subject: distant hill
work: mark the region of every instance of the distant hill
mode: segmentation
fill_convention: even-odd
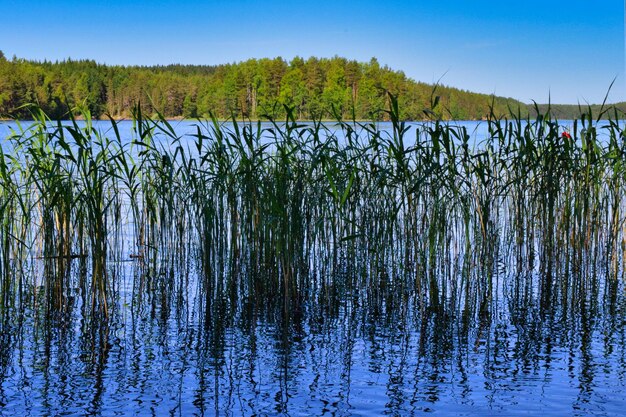
[[[624,118],[624,114],[626,113],[626,102],[619,102],[619,103],[600,105],[602,104],[582,104],[578,105],[558,104],[544,104],[538,105],[539,112],[545,114],[549,111],[550,115],[555,118],[562,120],[571,120],[579,118],[582,114],[591,112],[592,117],[596,118],[602,113],[602,118],[615,118],[617,111],[617,118]],[[537,112],[534,106],[528,106],[529,114],[534,117]]]
[[[341,58],[295,58],[288,62],[281,58],[251,59],[243,62],[219,65],[114,66],[99,64],[92,60],[34,61],[15,58],[8,60],[0,51],[0,117],[27,118],[30,114],[23,104],[36,103],[52,118],[66,118],[69,108],[83,103],[95,118],[110,115],[117,118],[130,117],[133,106],[140,102],[144,113],[150,114],[158,110],[168,118],[195,118],[213,114],[220,118],[245,117],[254,119],[285,116],[285,106],[292,108],[298,119],[328,119],[338,117],[361,120],[383,120],[387,118],[388,92],[398,97],[401,118],[408,120],[434,118],[471,120],[485,118],[492,110],[496,116],[507,116],[511,110],[525,118],[534,109],[514,99],[481,94],[450,87],[414,81],[401,72],[382,65],[374,58],[365,63]],[[553,106],[552,110],[557,117],[571,118],[578,114],[577,106]]]
[[[150,113],[157,109],[167,117],[193,118],[211,113],[221,118],[227,118],[234,114],[239,117],[262,118],[266,115],[280,117],[285,115],[284,105],[292,107],[299,119],[333,118],[339,115],[346,119],[385,119],[389,92],[398,97],[402,118],[416,120],[432,117],[463,119],[481,119],[488,115],[492,107],[495,114],[506,115],[510,106],[527,112],[524,104],[512,99],[479,94],[444,86],[435,86],[410,79],[405,74],[382,65],[373,57],[367,64],[341,58],[295,58],[288,62],[280,58],[251,59],[243,62],[213,66],[185,65],[151,66],[107,66],[88,60],[65,60],[60,62],[32,61],[17,58],[7,59],[0,53],[0,117],[28,117],[28,111],[20,107],[27,103],[38,103],[53,119],[67,116],[68,108],[81,103],[88,107],[93,117],[100,117],[107,114],[117,117],[129,117],[134,104],[141,102],[144,112]]]

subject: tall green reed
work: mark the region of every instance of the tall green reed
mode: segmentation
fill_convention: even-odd
[[[285,307],[284,311],[302,311],[313,300],[323,303],[347,294],[379,310],[409,303],[425,311],[459,310],[465,322],[490,320],[491,305],[503,288],[519,293],[537,285],[543,307],[558,299],[570,302],[586,290],[597,291],[600,271],[616,282],[624,261],[624,135],[618,116],[604,123],[586,113],[566,127],[546,113],[532,119],[488,117],[487,136],[478,142],[465,127],[436,120],[413,125],[401,120],[397,99],[389,97],[389,125],[338,120],[336,124],[297,122],[293,108],[285,108],[286,120],[269,122],[198,120],[193,135],[183,136],[160,114],[149,118],[136,107],[131,138],[123,137],[115,120],[106,134],[92,123],[86,110],[80,110],[84,121],[70,115],[69,123],[52,122],[39,111],[32,126],[7,138],[14,150],[0,154],[0,202],[2,293],[6,304],[17,286],[10,278],[13,269],[26,270],[25,258],[32,257],[32,265],[43,265],[43,287],[49,311],[63,311],[75,282],[83,289],[85,310],[107,316],[121,285],[116,265],[123,260],[133,260],[140,273],[132,291],[167,313],[170,301],[183,302],[185,291],[197,271],[207,323],[226,309],[238,309],[241,300],[261,299]]]

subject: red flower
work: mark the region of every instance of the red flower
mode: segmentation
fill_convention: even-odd
[[[563,139],[567,139],[571,140],[572,138],[570,134],[568,132],[564,131],[565,132],[562,132],[561,136]]]

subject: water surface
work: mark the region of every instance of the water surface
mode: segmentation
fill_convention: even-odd
[[[468,194],[454,201],[438,182],[412,211],[389,204],[400,193],[395,189],[387,196],[362,197],[348,217],[320,214],[302,233],[291,217],[303,207],[317,213],[317,204],[267,208],[267,223],[260,226],[243,209],[250,196],[241,190],[232,199],[218,187],[201,211],[187,205],[193,194],[175,197],[170,208],[164,202],[153,224],[131,211],[128,197],[110,196],[107,272],[110,304],[105,311],[94,307],[90,270],[91,258],[81,256],[63,264],[63,279],[54,274],[62,263],[43,256],[41,230],[32,225],[32,248],[18,268],[10,242],[15,232],[0,244],[4,261],[0,292],[0,416],[79,415],[337,415],[473,415],[620,416],[626,409],[626,304],[623,256],[608,233],[610,207],[598,205],[594,214],[580,215],[588,202],[586,189],[572,188],[574,214],[568,217],[569,202],[561,196],[554,202],[556,227],[536,194],[526,200],[535,212],[515,217],[517,196],[494,196],[492,202],[479,203],[492,183],[472,184],[460,189]],[[485,123],[461,122],[478,146],[488,134]],[[175,123],[176,133],[193,147],[194,122]],[[292,170],[284,177],[291,197],[311,192],[298,187]],[[131,121],[118,125],[126,144],[134,137]],[[139,251],[140,220],[151,240]],[[327,188],[318,194],[337,206],[343,204]],[[481,227],[478,209],[492,208],[488,223]],[[169,153],[155,149],[156,164],[171,161]],[[268,176],[258,180],[270,183],[264,192],[280,192]],[[5,137],[13,123],[0,124],[0,137]],[[452,203],[465,201],[472,210],[464,212]],[[112,134],[109,123],[95,123],[107,135]],[[555,237],[544,231],[542,222],[553,225]],[[343,141],[348,141],[345,131],[331,129]],[[391,124],[380,124],[381,131],[391,134]],[[63,301],[60,306],[50,301],[53,293]],[[83,245],[75,236],[73,254]],[[203,184],[216,181],[211,172]],[[579,179],[566,182],[578,187]]]

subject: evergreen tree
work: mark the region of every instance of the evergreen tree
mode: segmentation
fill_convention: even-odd
[[[388,108],[388,92],[398,97],[402,119],[422,119],[429,113],[424,110],[435,110],[443,117],[465,119],[477,119],[485,117],[493,109],[497,115],[507,114],[510,106],[515,110],[521,107],[523,116],[528,111],[524,105],[512,99],[497,98],[438,85],[436,94],[440,96],[440,103],[437,109],[430,109],[434,86],[412,81],[402,73],[381,65],[374,57],[365,64],[339,57],[327,58],[295,58],[288,62],[280,58],[251,59],[244,62],[214,66],[178,65],[144,67],[140,66],[105,66],[90,60],[75,61],[70,59],[58,62],[38,62],[14,58],[9,62],[0,51],[0,116],[28,117],[28,111],[23,105],[37,102],[52,118],[66,117],[71,107],[81,104],[90,111],[93,117],[101,117],[106,114],[116,117],[130,117],[133,106],[140,102],[144,113],[149,114],[158,110],[167,117],[183,117],[192,118],[212,114],[220,118],[239,117],[259,118],[265,116],[284,117],[284,105],[295,108],[297,117],[304,119],[341,117],[345,119],[383,119],[388,115],[383,111]]]

